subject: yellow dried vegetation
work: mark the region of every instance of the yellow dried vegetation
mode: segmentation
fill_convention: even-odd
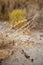
[[[24,10],[16,9],[14,10],[9,14],[9,18],[12,25],[17,27],[21,27],[24,23],[23,21],[26,17],[26,12]]]

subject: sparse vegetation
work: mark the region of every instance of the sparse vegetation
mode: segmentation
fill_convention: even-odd
[[[37,65],[35,64],[39,65],[41,65],[39,64],[43,65],[43,0],[0,0],[0,65]]]
[[[22,10],[18,9],[15,9],[17,10],[12,11],[9,16],[10,18],[10,20],[12,24],[12,25],[16,26],[15,25],[19,27],[23,25],[24,22],[21,21],[24,20],[26,16],[26,12]]]

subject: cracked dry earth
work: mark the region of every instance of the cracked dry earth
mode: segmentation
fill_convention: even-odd
[[[11,56],[6,57],[3,61],[1,58],[0,62],[0,65],[43,65],[43,32],[38,32],[40,31],[32,32],[29,36],[28,34],[24,35],[26,34],[21,34],[17,37],[14,37],[15,34],[14,33],[15,30],[11,29],[13,30],[9,31],[7,30],[6,32],[7,26],[9,29],[10,26],[8,22],[3,22],[5,23],[0,22],[0,32],[3,32],[3,37],[6,38],[5,40],[8,39],[12,41],[13,41],[13,46],[11,42],[11,46],[8,46],[8,48],[12,46],[13,47],[9,49],[14,51],[9,55]],[[7,23],[7,24],[6,25],[6,23]],[[7,33],[7,31],[8,31],[8,32]],[[18,35],[18,32],[17,33]],[[7,41],[8,41],[9,40],[7,40]],[[7,46],[6,45],[6,47],[7,47]],[[6,49],[6,48],[5,47],[5,49]],[[6,54],[6,53],[5,52],[5,54]],[[1,60],[2,60],[2,61],[1,62]]]

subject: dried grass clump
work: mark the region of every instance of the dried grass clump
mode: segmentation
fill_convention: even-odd
[[[24,20],[26,16],[26,12],[22,10],[18,9],[15,10],[14,10],[10,13],[9,17],[11,22],[13,26],[21,27],[24,23],[23,20]]]

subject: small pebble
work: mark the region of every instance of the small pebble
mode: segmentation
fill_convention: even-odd
[[[31,62],[35,61],[33,60],[35,59],[31,59]]]

